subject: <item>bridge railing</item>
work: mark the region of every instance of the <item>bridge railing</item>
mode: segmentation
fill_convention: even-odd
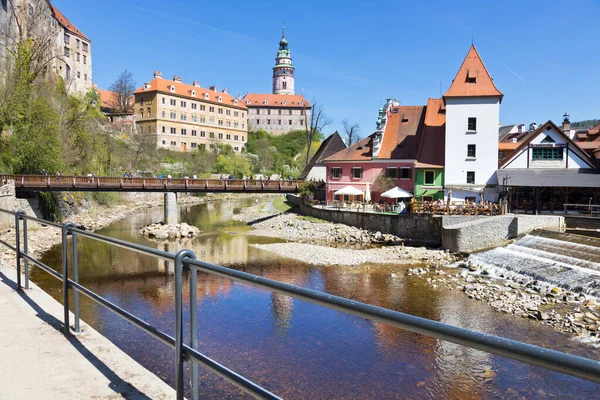
[[[492,335],[482,333],[328,294],[197,260],[192,250],[182,250],[175,254],[109,237],[96,234],[77,228],[73,223],[59,224],[29,216],[23,211],[12,212],[0,208],[0,212],[14,215],[16,236],[15,246],[0,239],[0,243],[16,253],[17,290],[21,291],[21,265],[24,260],[25,289],[29,289],[29,272],[28,263],[31,262],[63,283],[64,334],[70,335],[70,313],[69,290],[73,290],[74,331],[79,332],[79,292],[100,305],[110,310],[160,341],[175,349],[177,399],[184,399],[184,361],[191,361],[191,382],[193,399],[198,399],[198,364],[202,365],[241,389],[257,398],[268,399],[279,399],[276,395],[206,356],[198,351],[197,322],[197,271],[217,276],[363,318],[442,340],[458,344],[592,381],[600,383],[600,361],[576,356]],[[175,323],[174,336],[169,335],[80,284],[78,280],[79,255],[77,249],[77,239],[83,237],[165,260],[174,262],[175,294]],[[62,231],[62,273],[58,272],[28,254],[28,221],[49,225]],[[183,283],[184,271],[189,271],[187,284],[190,288],[190,344],[183,343]],[[73,276],[69,278],[68,263],[69,253],[67,247],[71,236],[71,256]]]
[[[207,179],[193,178],[121,177],[79,176],[65,175],[0,175],[0,181],[14,180],[16,188],[34,188],[42,190],[44,188],[55,188],[67,190],[74,190],[78,189],[89,190],[97,189],[102,190],[121,190],[125,189],[156,190],[166,190],[183,191],[187,190],[208,191],[261,191],[268,192],[297,191],[301,181],[234,179]]]

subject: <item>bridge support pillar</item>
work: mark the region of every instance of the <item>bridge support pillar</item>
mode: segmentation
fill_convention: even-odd
[[[177,194],[173,192],[164,192],[164,218],[165,224],[178,224],[178,215]]]

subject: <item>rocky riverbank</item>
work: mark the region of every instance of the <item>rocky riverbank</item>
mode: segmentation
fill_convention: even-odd
[[[196,236],[200,233],[199,229],[186,223],[176,224],[165,224],[161,222],[159,223],[154,223],[140,229],[138,232],[148,238],[163,241],[173,239],[191,238]]]
[[[487,270],[469,262],[456,264],[457,268],[444,268],[439,264],[434,264],[429,267],[408,269],[407,276],[416,276],[426,280],[428,284],[434,288],[460,291],[470,298],[476,301],[484,301],[497,311],[514,315],[548,325],[559,331],[576,335],[596,345],[600,345],[600,307],[596,299],[588,296],[567,291],[551,286],[530,278],[508,273],[497,276],[490,276]]]

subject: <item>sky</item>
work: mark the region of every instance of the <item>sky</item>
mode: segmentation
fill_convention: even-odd
[[[447,90],[473,42],[504,98],[500,108],[500,124],[543,123],[551,119],[559,125],[565,112],[575,121],[600,117],[600,0],[572,0],[568,2],[551,0],[451,1],[306,0],[302,1],[142,0],[53,0],[53,4],[78,28],[92,40],[93,81],[101,88],[108,88],[125,69],[132,72],[138,87],[153,79],[153,70],[161,70],[165,79],[180,75],[187,84],[197,79],[203,87],[227,88],[230,94],[271,93],[272,71],[283,24],[295,68],[295,91],[322,105],[332,124],[325,129],[326,135],[342,128],[343,119],[359,124],[363,138],[374,131],[379,107],[389,98],[395,98],[403,105],[426,105],[428,97],[437,98]]]

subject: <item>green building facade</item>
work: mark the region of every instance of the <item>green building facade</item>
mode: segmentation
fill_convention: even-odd
[[[419,201],[428,200],[426,201],[444,200],[444,192],[443,188],[444,182],[444,168],[415,168],[414,193],[414,200]]]

